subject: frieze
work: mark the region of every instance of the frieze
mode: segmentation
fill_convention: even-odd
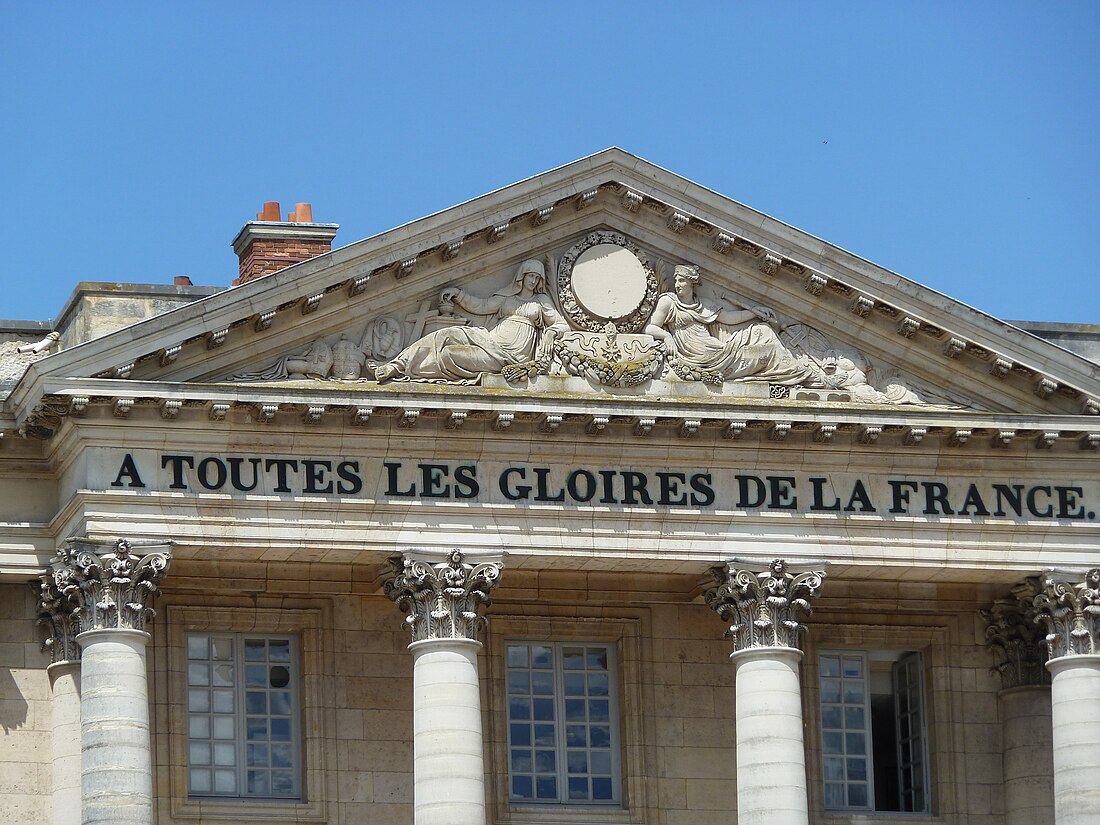
[[[322,497],[397,503],[434,500],[484,503],[693,509],[702,511],[825,514],[838,518],[873,515],[883,518],[972,521],[1005,520],[1067,524],[1096,521],[1100,491],[1095,483],[1055,483],[1049,480],[991,479],[976,481],[929,476],[904,476],[840,473],[809,474],[792,470],[691,469],[687,467],[620,467],[478,461],[403,460],[353,456],[218,455],[137,450],[123,453],[103,447],[97,454],[86,486],[92,489],[174,493]],[[584,418],[584,428],[597,437],[608,425],[608,417],[597,415]],[[702,423],[697,419],[682,419],[679,434],[692,438]],[[562,416],[546,415],[537,426],[550,433],[562,425]],[[415,427],[421,410],[409,408],[397,422],[398,426]],[[792,425],[780,421],[769,430],[770,439],[788,438]],[[729,422],[729,437],[735,438],[745,429],[742,422]],[[511,427],[514,416],[498,416],[500,430]],[[464,426],[468,414],[449,418],[455,428]]]

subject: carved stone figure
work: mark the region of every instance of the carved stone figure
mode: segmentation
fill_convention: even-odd
[[[366,362],[366,357],[360,346],[345,336],[341,337],[332,347],[332,355],[331,378],[338,380],[358,380],[361,376],[362,368]]]
[[[318,339],[313,342],[305,353],[285,357],[262,371],[236,374],[228,380],[235,381],[265,381],[315,379],[323,379],[328,378],[332,369],[334,360],[333,348],[323,339]]]
[[[548,358],[554,339],[569,328],[545,291],[545,268],[541,261],[525,260],[519,267],[511,285],[487,298],[476,296],[454,286],[441,292],[441,305],[451,304],[478,315],[492,316],[488,327],[466,326],[448,327],[431,332],[408,346],[392,360],[376,368],[376,379],[381,382],[393,379],[460,381],[475,382],[483,375],[503,373],[509,367]]]
[[[798,385],[812,380],[813,372],[805,360],[798,358],[785,347],[770,324],[775,320],[771,311],[761,308],[708,307],[694,294],[700,279],[698,267],[681,265],[674,270],[674,291],[661,294],[645,332],[664,342],[668,352],[670,365],[680,378],[717,384],[724,380],[739,379],[788,386]]]
[[[395,357],[402,350],[402,332],[401,323],[398,319],[391,316],[383,316],[368,323],[364,331],[361,343],[361,349],[366,356],[378,361],[386,361]]]

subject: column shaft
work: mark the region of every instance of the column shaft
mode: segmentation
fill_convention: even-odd
[[[83,632],[77,638],[82,647],[81,704],[81,744],[83,815],[83,825],[152,825],[152,774],[145,650],[149,635],[143,631],[123,629],[102,629]]]
[[[414,656],[413,679],[414,775],[414,825],[485,825],[485,795],[482,723],[477,658],[480,642],[466,639],[442,639],[414,642],[409,646]]]
[[[808,808],[799,666],[802,655],[799,650],[790,648],[757,648],[743,650],[730,654],[735,666],[737,811],[737,825],[808,825]]]
[[[1100,655],[1077,654],[1051,659],[1047,665],[1052,674],[1052,716],[1055,822],[1059,825],[1094,825],[1100,821]]]
[[[1054,809],[1052,749],[1051,688],[1044,684],[1006,689],[1000,693],[1003,742],[1003,753],[1005,825],[1054,825]]]
[[[52,691],[51,705],[52,725],[52,800],[54,825],[81,825],[81,724],[80,661],[62,661],[50,665],[47,669]]]

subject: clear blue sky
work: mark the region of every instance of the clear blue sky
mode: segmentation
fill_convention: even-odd
[[[1100,226],[1100,2],[387,3],[249,2],[127,3],[24,3],[0,2],[0,149],[3,199],[0,319],[52,318],[78,280],[168,283],[185,274],[197,284],[227,285],[237,269],[229,241],[265,200],[311,201],[316,221],[341,223],[336,245],[344,245],[613,145],[617,146],[996,316],[1100,324],[1100,285],[1093,250]]]

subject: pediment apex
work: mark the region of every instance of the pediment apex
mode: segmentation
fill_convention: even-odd
[[[991,410],[1027,413],[1070,414],[1100,412],[1100,366],[620,150],[612,148],[108,335],[36,362],[17,387],[11,401],[27,407],[45,376],[78,376],[173,381],[208,381],[266,366],[262,361],[293,354],[321,336],[339,341],[339,331],[354,322],[360,336],[364,313],[379,308],[408,315],[438,313],[438,292],[458,281],[486,299],[518,264],[529,257],[560,256],[594,231],[619,233],[655,260],[660,289],[669,290],[675,264],[698,263],[705,278],[707,299],[732,289],[751,301],[766,303],[787,321],[827,323],[837,343],[861,347],[875,360],[948,392],[978,393]]]

